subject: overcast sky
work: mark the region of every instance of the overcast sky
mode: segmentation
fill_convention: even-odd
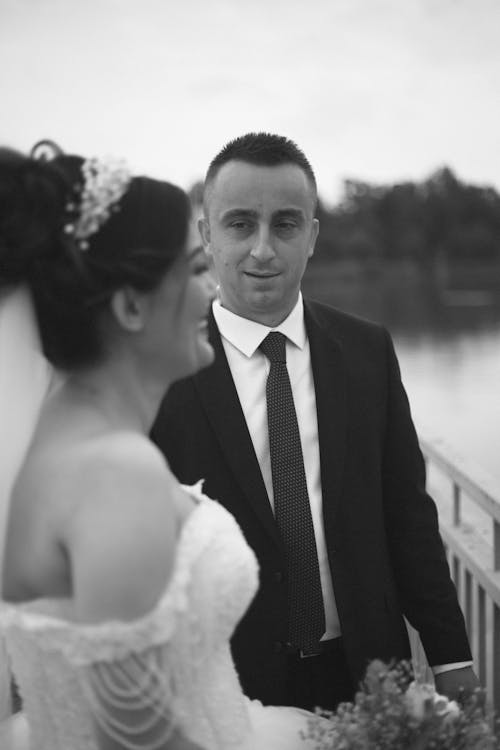
[[[0,141],[25,150],[41,137],[56,139],[64,149],[88,155],[124,155],[135,170],[170,179],[186,188],[203,175],[209,161],[227,140],[249,130],[272,130],[291,137],[305,150],[316,171],[321,195],[329,202],[338,199],[344,177],[380,182],[422,178],[446,163],[464,180],[500,187],[500,0],[175,0],[0,0]]]

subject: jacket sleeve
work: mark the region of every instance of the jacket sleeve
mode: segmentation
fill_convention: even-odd
[[[411,416],[408,400],[401,381],[399,367],[390,336],[386,333],[387,371],[387,416],[383,460],[383,491],[385,520],[392,565],[403,613],[414,628],[418,631],[430,666],[472,659],[462,613],[458,601],[455,587],[451,579],[443,545],[439,532],[437,509],[425,486],[426,478],[424,462]]]

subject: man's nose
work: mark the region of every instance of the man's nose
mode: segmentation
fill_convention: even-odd
[[[265,230],[261,230],[258,235],[250,253],[251,257],[261,262],[264,262],[272,259],[275,255],[269,231]]]

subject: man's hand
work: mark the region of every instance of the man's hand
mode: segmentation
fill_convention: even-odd
[[[462,703],[474,693],[474,691],[481,687],[471,666],[447,671],[435,675],[435,685],[437,692],[447,697],[452,700],[456,700]]]

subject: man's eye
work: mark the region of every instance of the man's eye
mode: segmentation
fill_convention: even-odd
[[[249,223],[243,220],[237,220],[239,221],[234,221],[230,223],[230,227],[234,229],[240,230],[244,230],[248,229],[249,225]]]
[[[296,229],[298,225],[294,222],[290,221],[282,221],[277,224],[277,228],[281,231],[292,231]]]

